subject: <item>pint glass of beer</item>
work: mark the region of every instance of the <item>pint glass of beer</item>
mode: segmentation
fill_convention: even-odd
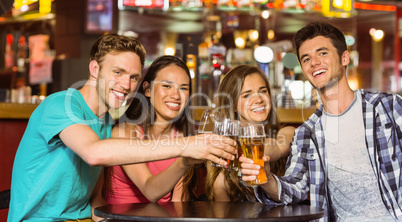
[[[239,147],[238,143],[239,129],[239,123],[241,123],[237,120],[232,120],[228,118],[225,118],[220,121],[216,121],[214,127],[213,133],[231,138],[237,142],[237,147]],[[231,160],[226,160],[228,164],[228,168],[226,168],[230,171],[237,171],[239,166],[239,159],[238,161],[239,156],[237,154],[232,162]],[[218,165],[213,163],[211,163],[212,166],[219,167],[223,167],[222,165]]]
[[[239,133],[240,143],[244,156],[248,158],[253,160],[255,164],[261,165],[260,171],[258,175],[256,180],[246,182],[251,185],[257,185],[266,183],[267,179],[266,174],[264,168],[264,162],[262,158],[264,154],[264,150],[265,132],[263,124],[246,124],[241,126],[240,127],[240,135]]]

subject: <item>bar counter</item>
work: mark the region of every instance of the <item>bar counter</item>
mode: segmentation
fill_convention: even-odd
[[[277,108],[275,109],[279,120],[282,123],[288,125],[292,125],[297,126],[301,124],[305,121],[315,112],[316,108],[312,107],[308,107],[310,108],[292,108],[294,109]],[[200,106],[193,108],[193,113],[195,121],[199,121],[201,118],[203,110],[208,109],[208,107]]]
[[[0,119],[28,119],[34,110],[39,104],[29,104],[7,103],[0,103]],[[313,114],[316,109],[314,108],[297,108],[291,109],[279,108],[275,108],[279,119],[282,123],[289,124],[301,124],[306,120]],[[208,107],[199,106],[192,108],[195,121],[200,121],[203,110],[208,109]]]
[[[30,116],[34,110],[38,105],[39,104],[30,104],[26,103],[22,104],[16,103],[0,103],[0,119],[29,119]]]

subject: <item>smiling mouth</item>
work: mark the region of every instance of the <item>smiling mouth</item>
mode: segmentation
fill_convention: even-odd
[[[323,73],[327,71],[322,69],[317,71],[316,70],[313,74],[313,78],[314,77]]]
[[[125,93],[114,91],[116,90],[112,90],[112,93],[120,100],[124,100],[124,99],[126,95]]]
[[[256,108],[250,110],[254,112],[259,112],[264,111],[266,107],[264,106],[260,107]]]
[[[166,102],[165,104],[170,108],[175,110],[179,109],[180,105],[181,104],[176,103]]]

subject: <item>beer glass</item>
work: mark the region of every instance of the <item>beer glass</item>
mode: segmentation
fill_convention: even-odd
[[[264,168],[264,162],[262,158],[264,154],[265,130],[263,124],[250,124],[252,123],[240,126],[240,133],[239,135],[240,143],[244,156],[254,161],[254,163],[260,165],[261,168],[256,180],[252,181],[246,182],[251,185],[258,185],[266,183],[267,179],[266,174]]]
[[[216,134],[228,137],[236,141],[237,143],[237,148],[240,147],[239,144],[239,138],[238,140],[239,132],[239,124],[240,122],[236,120],[232,120],[228,118],[225,118],[221,121],[216,121],[214,127],[213,133]],[[238,157],[239,159],[238,153],[237,153],[234,160],[232,161],[228,159],[226,160],[228,164],[228,168],[226,168],[230,171],[237,171],[239,168],[239,162]],[[211,162],[211,166],[219,167],[223,167],[224,166],[216,164]]]
[[[203,112],[201,119],[200,124],[198,128],[198,133],[212,133],[214,129],[215,122],[220,121],[224,118],[224,115],[218,111],[210,109],[205,109]]]

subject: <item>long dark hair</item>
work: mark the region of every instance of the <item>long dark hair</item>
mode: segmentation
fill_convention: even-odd
[[[228,72],[223,79],[219,86],[216,101],[216,108],[221,112],[232,119],[239,120],[239,115],[235,112],[244,82],[246,77],[253,74],[259,75],[264,81],[270,97],[271,107],[269,114],[264,122],[267,137],[275,138],[280,127],[280,123],[276,114],[271,96],[271,91],[269,82],[263,71],[256,66],[248,65],[239,65]],[[213,186],[220,172],[224,172],[225,182],[228,187],[229,187],[228,192],[231,201],[249,201],[248,197],[254,195],[253,189],[249,186],[246,186],[241,183],[237,175],[238,171],[229,171],[216,167],[211,167],[207,174],[206,183],[206,192],[208,199],[212,201],[215,200],[215,195],[213,191]],[[272,172],[285,167],[285,160],[279,160],[271,163]]]
[[[180,59],[178,57],[165,55],[157,58],[149,67],[146,74],[142,80],[138,85],[138,89],[133,101],[127,110],[124,117],[120,118],[127,118],[125,121],[141,125],[145,133],[148,131],[149,127],[153,125],[153,121],[156,115],[149,98],[145,96],[145,90],[143,86],[144,82],[152,83],[155,79],[159,71],[164,68],[171,65],[175,65],[183,69],[186,73],[191,81],[191,75],[189,70],[185,63]],[[184,110],[178,117],[176,117],[172,123],[175,128],[182,132],[184,136],[189,136],[194,135],[194,127],[193,123],[189,118],[191,115],[189,106],[189,99]],[[191,83],[190,81],[189,87],[190,97],[192,90]]]
[[[143,128],[144,136],[147,137],[147,132],[152,126],[156,116],[154,108],[151,103],[149,98],[145,96],[145,90],[143,86],[144,82],[152,83],[160,70],[171,65],[175,65],[183,69],[190,79],[189,86],[190,98],[191,96],[191,78],[189,69],[182,60],[174,56],[160,56],[149,67],[146,74],[137,87],[137,92],[125,114],[119,119],[119,123],[127,122],[139,125]],[[198,174],[198,165],[197,165],[187,170],[183,177],[183,192],[182,199],[184,200],[186,194],[189,198],[189,200],[193,200],[197,199],[198,179],[199,179]],[[192,121],[189,120],[190,114],[189,108],[188,106],[189,102],[187,102],[186,106],[182,113],[172,121],[172,126],[185,136],[189,136],[194,135],[194,127]],[[113,176],[113,171],[111,167],[107,167],[104,172],[105,178],[104,180],[105,188],[102,195],[106,195],[108,190],[109,191],[113,192],[111,184],[111,179]]]

